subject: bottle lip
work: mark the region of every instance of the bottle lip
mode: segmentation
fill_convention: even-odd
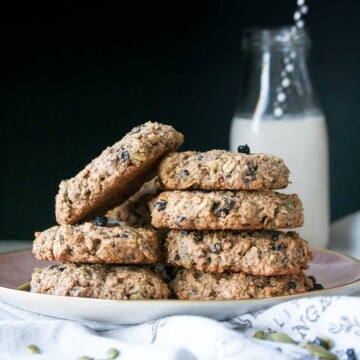
[[[281,48],[302,47],[309,48],[311,44],[310,38],[308,32],[304,29],[299,29],[294,26],[283,26],[281,27],[272,27],[266,28],[254,27],[245,29],[243,34],[242,45],[243,49],[246,50],[250,48],[271,48],[269,47]]]

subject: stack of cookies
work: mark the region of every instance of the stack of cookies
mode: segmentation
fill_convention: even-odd
[[[214,150],[203,153],[193,152],[172,153],[163,160],[159,169],[159,178],[166,190],[158,195],[150,203],[153,227],[170,229],[167,235],[165,245],[167,263],[180,268],[170,285],[177,298],[196,300],[257,298],[302,293],[312,289],[315,283],[301,271],[307,268],[312,255],[307,242],[294,231],[285,232],[277,230],[299,227],[303,225],[303,211],[301,202],[296,194],[289,195],[276,192],[274,189],[285,188],[289,182],[289,172],[282,159],[271,155],[262,154],[234,153],[218,150]]]
[[[59,225],[35,234],[36,238],[33,244],[33,253],[38,259],[63,262],[58,265],[52,265],[46,268],[35,268],[30,284],[32,292],[59,295],[101,298],[106,299],[157,299],[168,298],[170,294],[168,286],[150,265],[157,263],[161,254],[157,230],[147,227],[132,226],[133,219],[125,224],[110,223],[103,215],[115,206],[123,203],[147,181],[153,177],[162,158],[179,147],[183,141],[183,136],[170,126],[149,122],[135,128],[122,139],[104,151],[73,178],[61,182],[59,192],[56,197],[56,218]]]
[[[183,136],[170,126],[149,122],[135,128],[122,139],[104,151],[74,177],[61,182],[56,199],[56,219],[59,224],[37,234],[33,244],[33,252],[38,259],[61,262],[44,268],[36,268],[32,274],[31,291],[39,293],[109,299],[162,299],[174,296],[180,299],[196,299],[200,300],[258,298],[307,292],[314,286],[313,280],[306,277],[302,270],[307,268],[311,255],[307,242],[296,233],[276,230],[302,226],[303,212],[301,202],[296,195],[286,195],[273,191],[288,186],[289,171],[280,157],[262,154],[234,153],[218,150],[204,152],[175,152],[183,142]]]

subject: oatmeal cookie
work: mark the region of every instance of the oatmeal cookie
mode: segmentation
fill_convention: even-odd
[[[212,191],[208,192],[202,191],[175,191],[164,191],[150,202],[150,206],[153,226],[159,228],[205,230],[247,230],[291,228],[303,226],[303,210],[301,201],[296,194],[283,194],[273,191]]]
[[[183,142],[183,135],[176,131],[171,126],[148,122],[140,126],[136,127],[123,138],[112,146],[106,149],[74,177],[60,182],[59,191],[56,197],[56,219],[59,224],[72,224],[105,214],[110,209],[120,204],[139,189],[145,181],[149,180],[153,175],[154,169],[163,156],[172,151],[176,150]]]
[[[54,265],[44,268],[35,268],[31,280],[31,292],[36,293],[65,296],[84,297],[103,299],[120,300],[166,299],[170,294],[168,286],[151,270],[147,268],[135,266],[122,266],[91,264],[81,264],[66,263],[58,265]]]
[[[297,274],[308,267],[308,261],[313,258],[308,243],[295,232],[265,231],[254,231],[250,232],[242,231],[204,231],[170,230],[166,238],[167,264],[183,267],[187,269],[194,269],[204,272],[243,272],[254,275],[262,275],[269,276],[291,274]]]
[[[157,233],[154,229],[139,228],[135,228],[128,226],[98,226],[89,222],[78,225],[66,225],[54,226],[40,233],[35,233],[36,237],[33,243],[33,253],[39,260],[55,260],[67,262],[90,263],[129,264],[152,264],[157,262],[159,258],[159,246]]]
[[[199,189],[202,190],[249,190],[276,189],[285,188],[289,182],[289,171],[281,158],[272,155],[264,154],[252,154],[236,153],[223,150],[212,150],[205,152],[200,152],[190,151],[173,153],[166,157],[162,162],[159,169],[159,173],[160,179],[166,189],[171,190]]]
[[[313,289],[314,285],[313,281],[303,273],[293,275],[267,276],[251,275],[243,273],[204,273],[194,270],[188,270],[182,269],[177,274],[175,278],[170,285],[172,289],[178,298],[184,300],[232,300],[254,298],[265,298],[269,297],[291,295],[304,293]]]

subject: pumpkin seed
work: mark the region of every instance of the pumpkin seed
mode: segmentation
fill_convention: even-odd
[[[212,163],[211,170],[215,173],[217,173],[218,169],[218,164],[214,163],[213,165]]]
[[[91,357],[87,356],[80,356],[80,357],[76,359],[78,360],[95,360]]]
[[[40,354],[41,352],[38,346],[34,345],[35,344],[31,344],[26,347],[27,351],[33,354]]]
[[[133,153],[132,156],[135,159],[142,162],[146,160],[146,156],[143,154],[139,153],[135,152],[137,153]]]
[[[295,210],[295,206],[293,202],[290,200],[286,200],[282,205],[284,206],[287,211],[291,213],[292,212]]]
[[[262,330],[257,330],[253,335],[253,337],[258,339],[291,344],[298,345],[307,350],[314,355],[321,359],[328,360],[337,360],[338,358],[337,356],[329,351],[327,351],[335,345],[331,339],[324,337],[319,337],[321,336],[316,337],[314,341],[310,342],[305,342],[300,344],[296,343],[293,339],[286,334],[279,332],[273,332],[267,333]]]
[[[26,282],[22,284],[18,287],[17,286],[17,290],[26,291],[30,291],[30,282]]]
[[[253,337],[259,339],[264,340],[266,335],[266,333],[264,331],[260,330],[256,331],[253,335]]]
[[[324,348],[322,346],[310,343],[306,343],[305,346],[305,347],[308,351],[322,359],[329,360],[336,360],[338,359],[336,355],[328,351]]]
[[[265,340],[269,340],[271,341],[285,343],[292,344],[296,344],[296,342],[291,338],[287,335],[283,333],[279,332],[276,332],[272,333],[267,333],[265,336]]]
[[[106,353],[106,357],[107,356],[109,360],[112,359],[116,359],[119,355],[120,353],[118,349],[114,348],[110,348]]]

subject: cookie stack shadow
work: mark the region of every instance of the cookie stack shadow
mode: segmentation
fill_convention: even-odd
[[[191,151],[171,154],[162,161],[159,171],[159,177],[166,190],[153,199],[150,203],[152,222],[153,227],[170,229],[165,240],[166,263],[180,268],[170,285],[177,298],[191,300],[213,300],[257,298],[303,293],[312,289],[315,285],[313,279],[307,277],[303,272],[312,256],[308,243],[295,232],[278,230],[300,227],[303,223],[303,210],[301,202],[296,194],[283,194],[273,190],[286,187],[289,182],[289,171],[281,158],[264,154],[232,153],[220,150],[214,150],[202,153]]]
[[[183,142],[183,135],[167,125],[148,122],[135,128],[119,141],[106,149],[74,177],[60,183],[55,206],[57,225],[34,235],[33,252],[37,259],[60,262],[55,265],[34,269],[30,285],[32,292],[56,295],[87,297],[118,300],[163,299],[173,297],[186,300],[213,300],[259,298],[303,293],[316,287],[315,281],[303,272],[312,256],[308,243],[295,232],[280,230],[300,227],[303,223],[302,203],[296,194],[283,194],[274,190],[285,188],[289,182],[289,171],[281,158],[265,154],[233,153],[224,150],[175,152]]]

